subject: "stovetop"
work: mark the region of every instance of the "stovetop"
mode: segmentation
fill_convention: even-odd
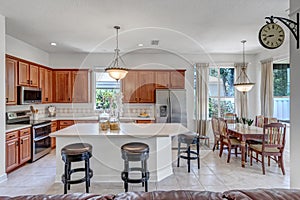
[[[33,126],[49,123],[52,121],[50,120],[30,120],[30,111],[28,110],[24,110],[26,111],[19,111],[11,112],[7,112],[6,120],[6,124],[11,124],[9,125],[18,124],[29,124]]]

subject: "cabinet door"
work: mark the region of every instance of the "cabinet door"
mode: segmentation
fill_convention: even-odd
[[[123,99],[123,103],[137,103],[138,101],[136,91],[137,93],[137,91],[138,73],[135,71],[129,71],[125,78],[121,80],[122,82],[122,92],[124,96]]]
[[[184,89],[185,87],[185,71],[171,71],[170,76],[171,84],[171,88],[178,89]]]
[[[30,79],[30,86],[35,87],[39,87],[39,67],[34,65],[30,65],[29,71]]]
[[[57,131],[57,121],[52,121],[51,124],[51,133]],[[56,146],[56,138],[55,137],[51,137],[51,148],[55,148]]]
[[[153,71],[139,71],[138,74],[138,99],[139,103],[154,103],[155,99],[154,101],[155,82],[155,72]]]
[[[73,87],[72,98],[72,102],[79,103],[87,103],[88,101],[88,71],[73,71],[72,74],[72,83]]]
[[[26,162],[31,159],[31,135],[29,135],[31,134],[20,137],[20,164],[22,164]]]
[[[39,69],[39,85],[42,90],[42,103],[47,103],[52,102],[52,71],[41,67]]]
[[[71,71],[56,71],[55,74],[55,86],[56,84],[55,91],[55,102],[60,103],[67,103],[71,102]]]
[[[21,60],[18,64],[18,85],[27,86],[29,86],[30,82],[29,71],[29,64],[24,62],[21,62]]]
[[[154,74],[156,74],[156,88],[161,88],[159,89],[163,88],[163,89],[171,87],[170,86],[170,72],[168,71],[158,71]]]
[[[8,172],[12,170],[18,166],[19,159],[18,148],[18,138],[17,138],[10,140],[6,141],[6,172]]]
[[[6,95],[6,104],[9,105],[16,105],[17,103],[17,61],[13,59],[7,58],[6,59],[6,73],[5,80],[6,91],[5,89]]]

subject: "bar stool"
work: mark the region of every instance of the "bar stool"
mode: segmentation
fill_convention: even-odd
[[[124,182],[124,188],[126,193],[128,190],[128,183],[142,183],[142,186],[146,187],[145,188],[145,192],[148,192],[148,181],[150,176],[148,171],[147,168],[147,160],[149,157],[149,147],[147,144],[138,142],[130,142],[132,143],[127,143],[121,146],[122,159],[124,160],[124,169],[121,174],[121,177]],[[141,172],[141,178],[134,179],[129,177],[129,173],[135,171]],[[129,162],[138,162],[140,161],[141,163],[141,167],[129,167]]]
[[[62,181],[64,185],[64,194],[67,194],[67,190],[70,190],[70,185],[72,184],[76,184],[84,182],[86,182],[86,193],[89,193],[90,181],[90,180],[93,176],[93,172],[90,168],[90,164],[89,160],[92,156],[92,147],[90,144],[84,143],[74,143],[63,147],[61,151],[62,159],[64,162],[64,173],[62,176]],[[81,179],[71,180],[71,175],[76,172],[85,172],[85,176]],[[74,162],[79,162],[84,160],[85,164],[84,168],[77,168],[71,169],[71,163]]]
[[[200,144],[198,134],[197,134],[193,132],[186,132],[188,133],[180,134],[178,136],[178,146],[177,163],[177,167],[179,167],[180,163],[180,158],[186,159],[187,160],[188,168],[188,174],[190,171],[190,161],[193,160],[197,159],[198,169],[200,169],[200,152],[199,148]],[[187,150],[181,150],[181,143],[182,143],[186,144],[187,148]],[[192,150],[191,149],[191,144],[196,144],[196,151]],[[195,156],[191,156],[192,153]]]

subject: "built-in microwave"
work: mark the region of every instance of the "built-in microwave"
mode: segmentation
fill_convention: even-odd
[[[41,103],[42,99],[42,92],[41,88],[27,87],[22,86],[18,86],[18,104],[28,104],[37,103]]]

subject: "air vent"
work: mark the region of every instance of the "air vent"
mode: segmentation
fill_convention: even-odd
[[[156,47],[159,43],[159,40],[152,40],[151,43],[151,45],[156,45]]]

